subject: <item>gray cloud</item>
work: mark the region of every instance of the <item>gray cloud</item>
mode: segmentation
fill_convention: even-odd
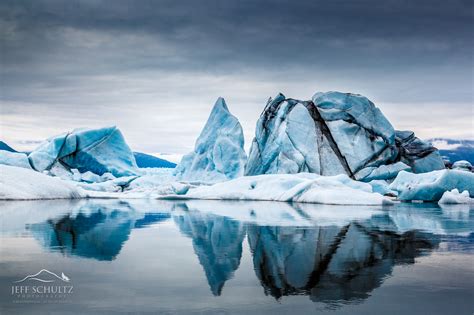
[[[184,152],[191,147],[215,99],[220,95],[226,98],[232,111],[241,119],[250,140],[255,122],[267,98],[281,91],[295,98],[309,98],[315,91],[340,90],[364,94],[378,104],[395,124],[407,125],[426,136],[435,136],[474,137],[472,121],[473,111],[473,30],[473,6],[471,1],[280,1],[4,1],[0,4],[2,108],[1,112],[4,138],[12,141],[31,140],[73,127],[118,124],[134,148],[147,151]],[[456,112],[462,120],[452,124],[441,117],[439,111]],[[418,111],[431,105],[439,112]]]

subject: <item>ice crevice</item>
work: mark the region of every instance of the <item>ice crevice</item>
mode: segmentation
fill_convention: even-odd
[[[339,160],[341,164],[349,177],[354,178],[354,175],[350,168],[348,163],[346,159],[341,152],[330,130],[325,121],[322,117],[315,104],[311,101],[303,103],[308,110],[309,113],[312,118],[317,126],[321,130],[322,134],[328,141],[333,151]],[[323,164],[321,160],[321,155],[319,155],[320,161],[320,165]],[[320,147],[318,144],[318,148]]]

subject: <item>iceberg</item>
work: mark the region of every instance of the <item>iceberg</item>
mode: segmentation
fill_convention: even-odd
[[[219,97],[216,102],[206,123],[201,133],[196,142],[194,151],[184,156],[178,166],[176,167],[175,174],[178,179],[189,181],[205,181],[214,182],[232,179],[243,175],[245,163],[247,158],[246,154],[243,148],[244,144],[244,138],[242,128],[237,118],[230,113],[224,99]]]
[[[400,152],[400,157],[401,161],[409,165],[412,169],[414,173],[423,173],[432,171],[445,169],[445,165],[443,160],[437,149],[427,142],[423,141],[416,137],[412,131],[396,131],[396,137],[395,139]]]
[[[305,101],[289,98],[280,93],[274,99],[270,98],[256,125],[256,134],[251,147],[245,171],[245,175],[276,174],[289,174],[308,172],[327,176],[344,174],[354,179],[369,181],[379,179],[393,179],[401,170],[409,170],[417,173],[430,171],[444,168],[444,163],[437,149],[415,137],[413,133],[396,131],[378,108],[364,96],[348,93],[328,92],[326,93],[316,93],[310,101]]]
[[[26,168],[4,165],[0,165],[0,200],[27,200],[50,199],[73,199],[86,197],[86,194],[79,188],[72,184],[58,178],[52,177]]]
[[[454,190],[444,192],[441,198],[438,203],[441,204],[474,204],[474,198],[469,197],[469,192],[466,190],[460,193],[458,189],[452,189]]]
[[[373,193],[374,192],[378,193],[382,195],[397,196],[398,192],[395,191],[390,189],[388,184],[387,181],[383,180],[373,180],[367,183],[372,186]]]
[[[28,157],[25,153],[13,152],[8,151],[4,150],[0,150],[0,164],[5,165],[20,167],[24,168],[31,169],[31,166],[29,162]]]
[[[377,193],[372,193],[372,186],[368,184],[352,180],[347,175],[327,176],[321,176],[309,173],[301,173],[297,174],[272,174],[253,176],[247,176],[208,186],[199,186],[189,190],[184,194],[179,195],[174,194],[158,197],[162,199],[194,199],[217,200],[252,200],[275,201],[330,204],[343,205],[377,205],[392,204],[391,200]]]
[[[457,170],[472,171],[473,169],[472,164],[468,161],[464,160],[460,160],[453,163],[452,168]]]
[[[33,168],[38,171],[42,171],[49,170],[59,163],[67,169],[77,169],[82,173],[89,171],[99,176],[105,173],[110,173],[117,177],[135,175],[139,173],[133,153],[127,145],[123,136],[119,129],[114,126],[105,128],[95,129],[76,129],[69,133],[65,133],[51,138],[42,143],[39,147],[29,154],[28,158]]]
[[[398,192],[398,199],[406,201],[416,200],[429,201],[436,201],[440,200],[444,193],[451,190],[456,189],[459,191],[468,191],[470,196],[474,196],[474,174],[469,172],[454,170],[442,170],[419,174],[415,174],[403,171],[399,173],[395,180],[390,184],[389,188]]]
[[[363,169],[355,174],[356,179],[362,181],[367,182],[375,180],[387,180],[395,178],[400,171],[411,171],[411,167],[402,162],[397,162],[397,163],[386,165],[382,165],[378,167],[368,167]]]

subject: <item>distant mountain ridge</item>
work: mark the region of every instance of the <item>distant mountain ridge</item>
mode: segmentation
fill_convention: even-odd
[[[2,150],[12,152],[18,152],[15,150],[6,143],[2,141],[0,141],[0,150]]]
[[[140,168],[175,168],[176,164],[166,160],[158,158],[154,156],[148,154],[137,152],[133,152],[134,155],[136,160],[137,166]]]
[[[430,142],[436,147],[437,147],[441,155],[452,163],[456,161],[462,160],[466,160],[473,164],[474,164],[474,140],[467,140],[463,139],[461,140],[445,138],[434,138],[427,140]]]

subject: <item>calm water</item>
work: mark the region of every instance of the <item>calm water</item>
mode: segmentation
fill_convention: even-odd
[[[156,313],[280,313],[305,314],[310,312],[354,314],[474,314],[474,207],[466,205],[443,207],[431,204],[403,204],[388,208],[374,207],[349,207],[261,202],[244,202],[192,201],[188,202],[91,200],[81,201],[0,202],[0,314],[145,312]],[[42,268],[59,275],[60,279],[46,272],[21,282],[26,276],[38,273]],[[62,286],[67,292],[52,292]]]

